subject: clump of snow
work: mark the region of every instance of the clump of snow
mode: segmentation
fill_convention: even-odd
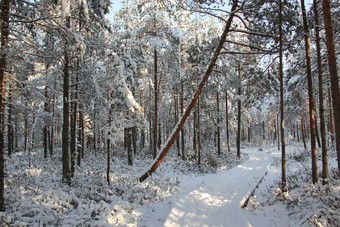
[[[322,169],[321,160],[321,152],[318,153],[318,163],[319,183],[313,184],[311,181],[311,163],[310,152],[307,152],[301,145],[290,145],[287,150],[288,152],[286,163],[287,173],[287,180],[288,192],[283,192],[280,187],[281,179],[280,171],[281,165],[281,161],[278,157],[273,165],[273,169],[270,175],[264,183],[260,185],[251,201],[252,206],[247,207],[257,216],[264,214],[270,216],[274,219],[282,218],[283,214],[289,219],[288,223],[293,223],[300,226],[340,226],[340,220],[339,212],[340,202],[340,181],[337,171],[336,156],[335,152],[329,152],[329,174],[330,182],[323,186],[321,174]]]

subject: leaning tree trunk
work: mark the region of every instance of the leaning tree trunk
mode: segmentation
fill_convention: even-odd
[[[314,14],[315,24],[315,33],[316,39],[317,57],[318,71],[319,93],[319,101],[320,123],[321,139],[322,147],[322,174],[324,184],[327,181],[328,177],[328,165],[327,148],[326,139],[325,118],[324,104],[323,89],[323,79],[322,68],[321,49],[320,45],[319,26],[319,18],[316,0],[314,0],[313,3]]]
[[[286,164],[285,145],[284,124],[284,107],[283,86],[283,45],[282,36],[283,38],[282,29],[282,1],[280,0],[279,5],[279,50],[280,48],[279,55],[279,65],[280,85],[280,111],[281,115],[280,124],[281,146],[281,157],[282,185],[282,191],[286,191],[287,190],[286,183]]]
[[[316,146],[315,140],[316,138],[315,116],[314,109],[313,88],[312,80],[311,67],[310,50],[309,35],[308,37],[309,32],[308,27],[304,2],[304,0],[301,0],[301,4],[303,21],[304,33],[305,49],[307,68],[306,67],[307,73],[308,84],[309,104],[309,108],[310,126],[311,146],[312,168],[312,180],[314,184],[318,181],[317,170]]]
[[[338,168],[338,172],[340,172],[340,116],[340,105],[339,86],[337,68],[336,56],[335,52],[334,35],[332,22],[331,15],[330,0],[323,0],[323,6],[324,20],[326,36],[326,42],[328,54],[328,62],[330,75],[330,79],[332,95],[333,113],[334,119],[335,137],[337,154]]]
[[[235,11],[237,7],[238,1],[239,0],[235,0],[232,7],[231,12],[220,40],[218,45],[215,51],[212,59],[202,80],[190,104],[172,132],[169,137],[167,141],[163,146],[161,150],[158,155],[148,169],[144,172],[143,172],[139,178],[139,181],[143,181],[155,171],[161,163],[177,137],[183,127],[185,122],[190,114],[191,111],[194,107],[200,94],[202,91],[207,81],[213,70],[217,60],[220,54],[220,52],[226,39],[226,37],[229,32],[233,18],[236,12]]]

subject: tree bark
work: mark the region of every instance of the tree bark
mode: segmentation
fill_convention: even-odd
[[[65,50],[64,59],[65,63],[64,67],[63,84],[63,118],[62,139],[62,150],[63,170],[63,174],[62,178],[63,182],[67,183],[67,184],[71,185],[71,181],[69,154],[69,136],[68,138],[69,132],[69,48],[67,42],[65,45]],[[70,27],[70,18],[69,16],[66,20],[66,25],[69,29]]]
[[[314,108],[313,87],[312,80],[311,67],[310,52],[309,31],[308,27],[305,7],[304,2],[304,0],[301,0],[302,15],[303,19],[304,34],[305,48],[306,59],[307,69],[306,67],[307,73],[308,84],[309,104],[310,128],[311,153],[312,163],[312,180],[314,184],[318,181],[317,170],[316,146],[315,142],[316,136],[316,126]]]
[[[4,126],[4,116],[5,110],[4,105],[5,87],[5,75],[7,64],[7,51],[9,31],[9,20],[10,0],[1,0],[1,12],[0,16],[1,24],[1,48],[0,71],[0,127],[0,212],[5,211],[4,192],[4,173],[5,169],[4,150],[4,135],[5,131]]]
[[[185,137],[184,126],[183,129],[181,131],[181,142],[182,156],[182,160],[186,160],[185,145]],[[184,112],[184,80],[182,77],[181,82],[181,93],[180,97],[181,97],[180,103],[181,107],[180,109],[181,113],[182,116]]]
[[[225,93],[226,101],[225,99],[226,105],[226,132],[227,144],[228,152],[230,152],[230,144],[229,129],[229,121],[228,106],[228,94],[227,92]]]
[[[13,148],[12,143],[13,134],[12,125],[12,103],[11,105],[12,99],[11,101],[12,97],[11,92],[8,92],[8,120],[7,135],[8,147],[7,145],[8,151],[8,156],[11,157]]]
[[[212,59],[202,80],[190,104],[176,126],[173,131],[170,135],[167,143],[164,144],[161,151],[150,166],[145,172],[143,172],[139,178],[139,181],[142,182],[156,170],[163,160],[165,156],[171,147],[183,127],[185,122],[190,114],[191,111],[194,107],[197,101],[200,94],[213,70],[214,67],[219,56],[227,35],[231,26],[232,20],[236,12],[235,12],[237,7],[238,1],[236,0],[233,3],[232,9],[224,30],[222,34],[218,45],[215,51]]]
[[[238,95],[239,97],[238,102],[238,107],[237,124],[237,136],[236,140],[237,150],[237,156],[240,160],[240,151],[241,133],[241,102],[240,98],[241,94],[241,75],[240,64],[238,64],[238,72],[239,80]]]
[[[334,134],[333,117],[333,108],[331,98],[330,86],[329,85],[328,92],[328,102],[329,112],[329,116],[328,129],[331,135],[331,146],[334,146]]]
[[[197,104],[197,152],[198,156],[197,163],[199,166],[201,163],[201,147],[200,130],[200,100],[198,97]]]
[[[335,137],[337,154],[338,167],[338,171],[340,174],[340,116],[340,104],[339,87],[337,67],[336,56],[335,52],[334,35],[331,15],[330,0],[322,0],[323,6],[324,21],[326,36],[326,42],[328,54],[328,61],[330,77],[331,89],[332,95],[333,113],[335,133]]]
[[[154,119],[153,144],[153,158],[156,158],[157,154],[157,141],[158,143],[157,137],[158,129],[157,131],[158,121],[158,87],[157,68],[157,51],[155,48],[154,53],[154,100]]]
[[[218,91],[216,96],[217,100],[217,145],[218,153],[218,157],[220,157],[221,153],[221,148],[220,133],[220,117],[219,104],[220,106],[219,101],[219,93]]]
[[[319,18],[317,6],[317,1],[313,0],[313,5],[315,24],[315,33],[316,39],[317,57],[318,71],[319,93],[319,101],[320,123],[321,139],[322,147],[322,171],[323,183],[327,182],[328,176],[328,165],[327,148],[326,139],[325,118],[324,104],[323,89],[323,79],[322,68],[321,49],[320,45],[319,24]]]
[[[281,160],[282,181],[282,191],[287,191],[286,178],[286,162],[285,145],[284,124],[284,107],[283,86],[283,44],[282,37],[283,39],[282,28],[282,0],[280,0],[279,5],[279,65],[280,85],[280,111],[281,115],[280,124],[281,144],[281,155],[282,153]]]
[[[305,127],[304,125],[303,118],[301,118],[301,135],[303,142],[305,150],[307,148],[306,143]]]

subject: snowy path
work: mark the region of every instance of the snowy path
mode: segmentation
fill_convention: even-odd
[[[141,214],[138,222],[138,226],[252,226],[249,213],[241,209],[241,205],[245,199],[251,192],[255,186],[268,170],[271,164],[273,155],[267,152],[262,152],[255,149],[246,149],[241,151],[249,154],[249,160],[227,171],[222,171],[215,174],[211,174],[193,179],[189,179],[180,185],[187,189],[177,194],[169,200],[158,203]]]

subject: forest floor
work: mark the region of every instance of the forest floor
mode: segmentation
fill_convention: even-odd
[[[318,226],[340,226],[340,181],[336,171],[336,152],[329,152],[330,183],[324,186],[320,183],[313,185],[311,181],[310,159],[308,151],[304,150],[302,144],[289,144],[287,148],[287,167],[288,193],[282,193],[280,189],[281,166],[279,150],[272,146],[251,147],[241,148],[242,157],[239,161],[233,149],[231,153],[224,151],[218,159],[214,146],[204,148],[202,154],[203,165],[197,166],[194,155],[189,152],[187,161],[182,161],[173,150],[153,175],[143,183],[136,182],[136,178],[151,161],[151,155],[145,150],[134,156],[134,166],[127,166],[126,151],[115,149],[112,156],[110,186],[106,181],[106,159],[104,153],[96,155],[88,154],[77,168],[71,186],[63,184],[61,180],[62,167],[60,150],[56,150],[55,156],[44,159],[41,150],[37,150],[29,155],[19,151],[6,159],[6,175],[5,188],[6,212],[0,213],[0,226],[198,226],[310,226],[310,224]],[[255,188],[254,192],[244,210],[240,207]],[[318,159],[318,167],[322,166],[320,153]]]

